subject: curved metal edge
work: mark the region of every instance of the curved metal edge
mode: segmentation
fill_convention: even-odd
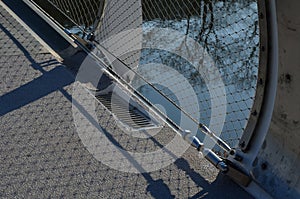
[[[260,114],[255,128],[254,133],[249,143],[250,147],[244,154],[244,159],[242,163],[243,167],[250,170],[255,159],[258,153],[262,146],[269,129],[271,121],[275,103],[277,87],[278,67],[278,34],[277,23],[276,4],[275,0],[266,1],[266,14],[268,34],[268,47],[266,79],[266,84],[264,92],[264,99],[262,105]]]
[[[277,23],[276,4],[276,0],[261,0],[261,9],[265,5],[265,17],[266,26],[265,28],[266,32],[261,33],[267,35],[262,35],[262,43],[266,38],[267,46],[266,44],[267,50],[265,60],[261,60],[260,64],[266,62],[266,67],[265,76],[266,76],[264,89],[263,90],[263,96],[257,96],[263,98],[260,111],[256,120],[255,126],[253,127],[253,131],[248,139],[249,139],[248,144],[246,148],[240,148],[240,151],[237,152],[244,158],[239,162],[233,159],[233,162],[246,171],[251,175],[251,171],[253,167],[253,163],[259,152],[262,146],[268,132],[270,126],[274,108],[276,96],[277,88],[278,66],[278,32]],[[271,196],[260,186],[253,180],[248,187],[243,187],[244,189],[256,198],[271,198]]]
[[[255,91],[255,98],[250,112],[250,116],[243,134],[239,142],[238,148],[245,152],[249,149],[249,145],[250,141],[254,134],[256,125],[261,114],[261,110],[264,98],[264,94],[266,87],[267,75],[268,53],[268,31],[266,15],[266,9],[265,0],[258,0],[258,13],[259,35],[260,39],[259,44],[259,63],[257,79]]]

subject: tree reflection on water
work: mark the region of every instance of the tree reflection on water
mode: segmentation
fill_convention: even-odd
[[[219,71],[214,72],[220,72],[226,88],[227,108],[226,120],[221,136],[225,140],[232,146],[236,146],[245,128],[255,96],[255,92],[259,62],[259,41],[258,10],[256,2],[242,1],[188,1],[192,8],[180,15],[184,17],[178,17],[178,12],[173,5],[173,11],[164,12],[158,9],[152,12],[148,12],[143,16],[147,16],[143,23],[143,30],[148,33],[152,28],[171,28],[199,42],[213,59]],[[208,125],[214,119],[211,115],[211,108],[209,92],[201,76],[199,72],[179,57],[171,53],[163,51],[146,49],[142,51],[141,63],[153,62],[160,63],[173,67],[188,78],[197,95],[200,108],[200,121]],[[167,46],[169,52],[175,51],[173,49],[191,52],[195,52],[192,46],[188,46],[183,40],[181,44],[179,41]],[[178,2],[164,1],[163,2],[168,2],[169,7]],[[143,92],[152,92],[146,87]],[[164,8],[162,3],[159,7]],[[145,43],[149,42],[144,40]]]
[[[142,16],[143,21],[141,26],[144,32],[144,37],[154,28],[170,28],[179,32],[193,39],[203,47],[213,59],[217,68],[221,74],[224,83],[226,87],[227,109],[226,121],[222,132],[222,136],[231,146],[235,146],[242,134],[248,119],[255,95],[255,92],[259,61],[259,37],[258,12],[257,1],[229,0],[231,1],[220,0],[142,0]],[[187,78],[197,94],[200,105],[201,122],[208,124],[210,120],[215,118],[210,118],[210,111],[209,94],[200,73],[196,70],[185,60],[171,53],[173,48],[193,51],[192,46],[185,46],[184,42],[168,46],[166,51],[160,51],[156,49],[145,49],[141,51],[140,64],[152,62],[161,63],[169,66],[175,69],[181,73]],[[109,1],[101,0],[50,0],[46,1],[38,0],[34,0],[45,9],[55,5],[66,15],[63,15],[59,12],[49,11],[56,20],[75,33],[80,34],[82,30],[78,29],[78,25],[87,31],[93,30],[95,26],[95,21],[102,13],[98,11],[101,4],[109,2],[117,4],[124,1],[113,0]],[[69,19],[78,24],[71,23]],[[105,21],[106,25],[111,21]],[[148,94],[152,92],[147,89]],[[197,66],[199,71],[201,66]],[[141,92],[145,91],[140,88]],[[104,13],[109,11],[104,10]]]

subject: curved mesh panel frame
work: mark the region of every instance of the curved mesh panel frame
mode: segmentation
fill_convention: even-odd
[[[100,50],[104,48],[109,52],[106,57],[115,72],[121,76],[154,104],[160,103],[167,109],[175,108],[167,104],[169,99],[195,120],[208,126],[219,135],[232,147],[236,147],[246,127],[255,98],[259,65],[259,41],[258,6],[256,1],[244,1],[232,0],[228,1],[212,0],[145,0],[141,1],[129,0],[109,0],[105,1],[99,0],[48,0],[79,25],[88,28],[95,33],[95,44]],[[170,85],[170,80],[174,88],[178,88],[187,82],[191,85],[195,97],[184,104],[180,104],[179,96],[191,97],[184,88],[175,91],[163,85]],[[152,86],[146,86],[148,82],[168,99],[165,103],[163,99],[154,96]],[[168,116],[180,125],[180,119],[172,114]],[[157,66],[162,66],[160,70],[162,75],[157,79]],[[220,97],[220,92],[214,93],[224,85],[224,91]],[[119,61],[127,66],[119,66]],[[225,119],[221,118],[225,109]],[[205,138],[199,131],[199,137]],[[163,66],[167,66],[168,70],[164,70]],[[183,77],[178,79],[178,73]],[[172,110],[164,110],[168,113]]]

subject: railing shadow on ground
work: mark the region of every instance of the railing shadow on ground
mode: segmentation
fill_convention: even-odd
[[[49,62],[37,63],[24,46],[4,27],[0,23],[0,28],[14,43],[24,54],[34,69],[40,71],[42,75],[28,83],[10,92],[5,94],[0,97],[0,107],[1,105],[0,117],[14,110],[18,109],[39,99],[55,91],[60,91],[68,100],[72,102],[72,96],[64,90],[64,87],[73,83],[74,79],[66,69],[64,66],[60,65],[49,71],[44,70],[45,65],[53,63],[53,60],[49,60]],[[204,189],[191,198],[232,198],[231,193],[236,192],[237,186],[227,178],[220,174],[213,183],[210,183],[198,173],[193,170],[185,159],[179,158],[175,163],[178,169],[182,170],[188,176],[198,185]],[[169,187],[164,183],[162,179],[154,180],[150,173],[142,172],[142,176],[146,179],[148,185],[145,189],[155,198],[174,198]],[[84,109],[80,104],[73,100],[73,104],[80,110],[82,114],[90,120],[93,125],[98,125],[98,121],[94,120]],[[120,145],[108,131],[106,131],[104,127],[101,127],[111,142],[116,145]],[[140,171],[144,171],[142,167],[136,163],[135,163],[130,154],[125,152],[124,156],[131,160]]]
[[[75,79],[67,72],[63,66],[59,66],[55,68],[48,72],[42,68],[46,66],[45,63],[37,63],[24,46],[4,27],[0,23],[0,30],[3,32],[11,39],[18,49],[20,49],[25,56],[31,64],[32,68],[41,72],[42,74],[41,76],[26,84],[21,86],[18,88],[8,93],[1,96],[0,99],[1,108],[0,111],[0,117],[10,112],[28,104],[41,98],[57,90],[61,91],[62,95],[63,93],[67,99],[72,100],[70,95],[66,93],[63,87],[71,84]],[[48,62],[47,65],[51,64],[51,59],[49,64]]]

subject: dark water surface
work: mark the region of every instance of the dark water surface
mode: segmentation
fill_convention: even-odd
[[[147,46],[155,42],[160,44],[159,37],[154,36],[149,40],[149,35],[154,35],[155,29],[171,29],[196,42],[211,59],[217,69],[209,72],[220,74],[225,87],[226,115],[221,137],[232,146],[236,146],[247,123],[255,96],[259,59],[259,39],[258,10],[256,1],[243,1],[233,0],[229,1],[211,0],[189,0],[149,0],[141,2],[142,16],[143,46]],[[191,51],[191,60],[199,49],[182,41],[167,44],[163,49],[140,49],[137,72],[142,72],[149,63],[163,64],[175,70],[184,77],[191,86],[196,97],[196,101],[191,101],[189,106],[183,107],[189,114],[196,117],[197,113],[193,113],[194,105],[199,105],[200,116],[197,120],[207,125],[214,121],[218,120],[218,115],[212,115],[212,100],[218,96],[212,96],[206,83],[215,81],[202,75],[201,67],[206,64],[206,68],[211,65],[204,60],[201,64],[192,63],[173,52],[182,51]],[[54,0],[34,0],[63,26],[75,33],[82,35],[82,29],[88,32],[98,25],[94,21],[103,13],[98,11],[101,0],[66,0],[62,1]],[[176,110],[166,99],[155,92],[150,86],[144,86],[136,88],[154,104],[160,104],[171,119],[180,124],[181,110]],[[156,82],[155,87],[181,107],[179,97],[181,90],[175,92],[163,86],[165,79],[176,82],[176,76],[170,77],[166,76],[161,82]],[[140,81],[138,77],[132,80],[133,85]],[[149,82],[156,78],[146,75]],[[111,21],[107,20],[104,24],[108,26]],[[107,9],[104,14],[110,13]]]

